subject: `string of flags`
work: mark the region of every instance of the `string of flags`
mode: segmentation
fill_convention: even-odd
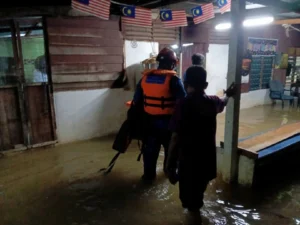
[[[129,25],[145,27],[152,27],[152,16],[151,9],[144,8],[130,5],[120,5],[120,9],[122,16],[122,22]],[[109,0],[72,0],[72,7],[77,10],[90,14],[105,20],[109,20],[111,1]],[[165,28],[179,27],[188,26],[187,18],[186,10],[178,10],[162,9],[159,13],[160,20]],[[191,14],[193,18],[194,23],[197,24],[202,23],[215,17],[214,7],[212,3],[208,3],[197,6],[191,9]],[[218,0],[217,4],[221,13],[222,14],[230,10],[231,6],[231,0]]]

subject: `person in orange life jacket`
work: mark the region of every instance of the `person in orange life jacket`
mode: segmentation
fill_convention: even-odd
[[[193,54],[191,58],[192,64],[194,66],[202,66],[202,67],[204,66],[205,56],[199,53],[194,53],[196,54]],[[186,71],[183,76],[183,80],[185,83],[186,77]]]
[[[226,95],[223,99],[216,96],[209,96],[204,93],[208,85],[206,80],[207,74],[204,68],[199,66],[192,66],[187,70],[185,83],[187,90],[187,97],[178,101],[172,118],[170,124],[170,129],[173,133],[171,139],[166,167],[168,176],[171,183],[174,184],[179,180],[179,190],[180,198],[183,207],[188,209],[191,212],[199,213],[199,209],[203,206],[203,198],[208,182],[216,177],[216,142],[217,114],[222,112],[227,103],[229,97],[235,96],[236,90],[236,86],[233,84],[225,91]]]
[[[144,136],[142,151],[143,155],[144,168],[144,172],[142,179],[150,181],[154,180],[156,177],[156,167],[161,145],[163,145],[165,152],[164,168],[166,163],[166,154],[168,149],[171,133],[168,129],[169,123],[177,100],[181,98],[185,97],[186,93],[180,78],[176,76],[175,68],[177,63],[177,60],[175,52],[168,48],[163,48],[160,52],[157,57],[159,64],[158,68],[153,70],[145,71],[142,78],[137,85],[133,100],[133,104],[137,105],[142,102],[144,107],[145,116],[145,120],[147,123],[146,133]]]

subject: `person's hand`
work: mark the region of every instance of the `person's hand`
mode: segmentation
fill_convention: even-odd
[[[178,181],[178,175],[176,171],[176,169],[167,169],[167,173],[166,173],[169,180],[171,184],[175,185]]]
[[[227,88],[226,92],[225,90],[224,92],[227,96],[228,97],[234,97],[232,96],[236,95],[237,91],[237,86],[234,82]]]

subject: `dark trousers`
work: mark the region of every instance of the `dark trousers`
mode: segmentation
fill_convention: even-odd
[[[171,134],[167,129],[156,129],[149,133],[145,139],[143,145],[143,150],[142,148],[143,153],[144,171],[144,176],[148,178],[152,179],[156,177],[156,170],[157,162],[159,155],[161,147],[161,144],[164,148],[165,157],[164,160],[164,171],[165,169],[167,154],[169,145]]]
[[[206,189],[209,182],[210,181],[204,178],[202,180],[198,173],[198,177],[196,171],[183,170],[179,169],[179,185],[180,199],[182,203],[183,208],[186,208],[190,210],[199,210],[204,204],[203,200],[204,198],[204,193]]]

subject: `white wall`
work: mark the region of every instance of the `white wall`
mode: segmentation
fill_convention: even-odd
[[[209,51],[206,56],[206,67],[208,74],[207,81],[208,79],[209,85],[207,90],[207,94],[212,95],[220,95],[225,88],[226,90],[227,82],[227,78],[226,80],[228,68],[228,58],[229,46],[227,45],[209,44]],[[271,104],[271,101],[268,96],[270,90],[256,90],[258,91],[253,91],[246,93],[241,94],[241,108],[248,108],[260,105]]]
[[[126,117],[127,108],[125,105],[126,101],[132,100],[134,87],[133,85],[134,77],[140,78],[143,70],[142,66],[140,62],[150,57],[150,54],[158,51],[158,43],[151,44],[150,42],[137,42],[137,48],[133,48],[131,45],[131,41],[125,41],[125,50],[127,73],[129,80],[131,91],[125,91],[122,89],[105,89],[93,90],[71,91],[54,93],[54,98],[57,127],[57,132],[59,143],[64,143],[94,138],[117,132],[124,121]]]
[[[60,92],[54,93],[54,98],[57,127],[57,133],[59,142],[62,143],[84,140],[117,132],[124,121],[126,117],[127,106],[125,106],[125,102],[132,99],[133,92],[125,91],[122,89],[100,89],[98,90],[70,91],[66,92]]]
[[[208,75],[207,80],[209,83],[209,85],[206,91],[208,95],[215,95],[222,91],[226,88],[227,82],[227,78],[226,80],[228,68],[228,55],[229,47],[228,45],[224,45],[210,44],[209,47],[209,51],[206,56],[206,67]]]
[[[144,42],[138,41],[134,43],[136,43],[136,47],[134,49],[132,42],[127,40],[125,42],[125,65],[127,76],[129,79],[129,88],[134,91],[135,85],[138,82],[142,76],[143,66],[142,68],[141,62],[146,59],[149,58],[151,53],[153,54],[157,54],[158,52],[158,43],[156,42]]]

